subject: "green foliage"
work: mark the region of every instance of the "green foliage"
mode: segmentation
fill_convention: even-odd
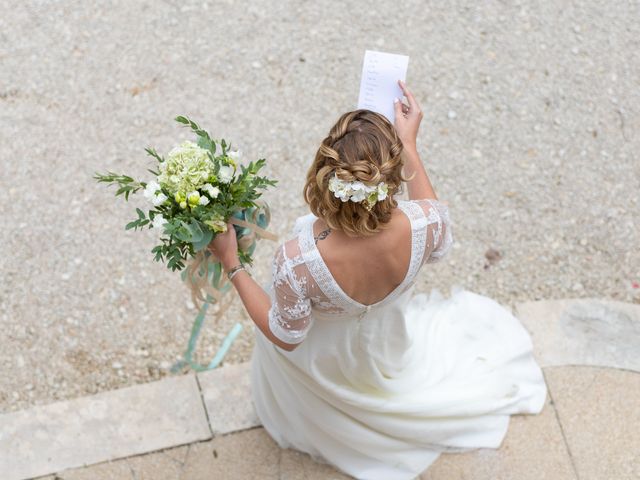
[[[148,147],[149,148],[145,148],[145,151],[151,156],[157,159],[160,163],[164,162],[164,159],[160,156],[157,153],[155,149]]]
[[[148,224],[151,220],[148,218],[146,218],[144,212],[138,208],[136,208],[136,211],[138,215],[138,219],[128,223],[125,228],[125,230],[130,230],[128,229],[134,228],[134,230],[136,230],[143,227]]]
[[[154,218],[160,214],[166,219],[159,240],[161,244],[153,246],[154,261],[166,262],[166,266],[173,271],[183,269],[187,260],[201,250],[206,249],[217,233],[205,222],[227,222],[236,211],[258,206],[256,202],[266,188],[276,186],[277,181],[258,175],[266,163],[265,158],[250,162],[247,166],[240,165],[232,182],[227,184],[216,181],[221,165],[228,165],[232,163],[227,154],[231,146],[223,139],[215,140],[195,122],[184,116],[177,116],[175,121],[191,129],[197,137],[197,144],[208,152],[209,158],[214,165],[214,178],[209,179],[220,191],[217,197],[209,199],[209,204],[182,209],[171,193],[162,188],[162,192],[169,198],[159,206],[155,206],[145,214],[140,208],[136,208],[137,218],[126,225],[124,230],[154,228]],[[98,182],[117,185],[116,197],[122,194],[127,201],[130,194],[145,188],[147,183],[135,180],[129,176],[109,172],[105,174],[96,173],[94,177]],[[243,263],[252,264],[252,252],[239,251],[238,255]],[[144,150],[160,164],[166,160],[151,147]],[[159,170],[147,169],[157,178],[160,174]],[[200,190],[201,196],[206,194]]]
[[[137,181],[130,177],[125,175],[120,175],[109,171],[107,174],[100,174],[96,172],[93,177],[99,183],[117,184],[119,187],[115,194],[116,196],[124,194],[125,200],[128,201],[129,193],[136,193],[137,191],[146,187],[146,183]]]

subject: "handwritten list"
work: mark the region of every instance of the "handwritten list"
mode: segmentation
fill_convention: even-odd
[[[397,80],[405,81],[409,58],[408,56],[375,51],[365,50],[358,104],[358,109],[368,109],[384,115],[392,124],[395,119],[393,98],[403,99],[403,94]]]

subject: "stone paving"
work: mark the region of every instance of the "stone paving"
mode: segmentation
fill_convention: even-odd
[[[0,471],[7,480],[38,478],[49,480],[151,479],[160,480],[351,478],[329,466],[316,463],[307,454],[279,447],[261,426],[250,399],[249,363],[227,365],[210,371],[179,376],[90,396],[0,415]],[[578,299],[519,303],[515,313],[527,327],[545,325],[556,338],[536,346],[536,356],[543,369],[549,393],[545,407],[539,415],[513,415],[507,436],[499,449],[481,449],[468,453],[443,455],[421,476],[420,480],[507,479],[599,480],[606,478],[621,480],[639,478],[640,467],[640,364],[627,355],[589,357],[590,365],[581,365],[585,345],[606,352],[621,344],[625,353],[626,330],[618,328],[621,316],[635,325],[640,324],[640,306],[609,301]],[[555,343],[573,344],[561,362],[556,356]],[[582,336],[576,342],[576,329],[566,328],[567,317],[582,330]],[[611,342],[607,345],[595,343],[605,332]],[[633,350],[640,348],[640,336],[631,339]],[[595,365],[600,357],[606,365]]]

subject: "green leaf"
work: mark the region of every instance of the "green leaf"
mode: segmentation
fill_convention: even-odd
[[[192,218],[191,222],[188,226],[189,230],[191,233],[191,238],[190,242],[192,243],[200,241],[203,235],[203,230],[197,220]]]
[[[130,187],[125,185],[125,186],[120,187],[116,192],[115,195],[117,196],[131,189],[130,188]]]
[[[145,151],[151,156],[155,158],[161,163],[165,160],[157,153],[155,149],[148,147],[149,148],[145,148]]]
[[[213,237],[213,232],[209,229],[205,229],[199,241],[194,241],[193,244],[194,250],[197,252],[203,250],[208,246],[211,241]]]
[[[174,233],[174,236],[178,239],[184,242],[190,242],[191,240],[191,232],[188,224],[187,224],[183,221],[181,221],[179,226]]]

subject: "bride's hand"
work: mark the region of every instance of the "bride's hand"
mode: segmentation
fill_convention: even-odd
[[[423,116],[422,111],[418,103],[415,99],[412,93],[401,80],[397,80],[404,94],[407,98],[409,105],[405,105],[400,99],[394,100],[395,118],[394,126],[405,148],[416,148],[418,130]]]
[[[207,248],[220,260],[225,268],[235,266],[238,262],[238,245],[235,230],[232,223],[227,223],[227,231],[223,233],[218,233],[210,243]]]

